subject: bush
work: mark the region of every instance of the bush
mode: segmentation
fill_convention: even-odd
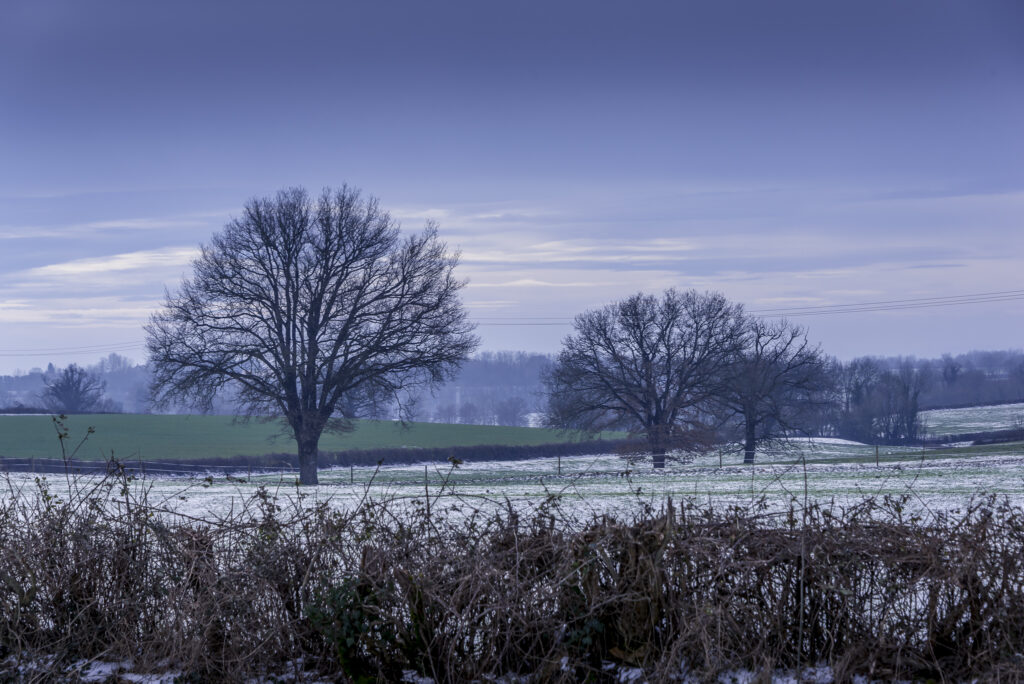
[[[685,667],[702,680],[740,667],[762,673],[823,663],[833,666],[836,682],[861,674],[877,679],[1012,680],[1024,677],[1018,644],[1024,643],[1024,510],[988,499],[959,514],[921,519],[907,511],[905,499],[868,500],[851,510],[793,506],[781,516],[756,507],[724,509],[688,502],[653,510],[639,501],[631,517],[577,519],[554,498],[530,509],[501,506],[440,516],[441,502],[368,501],[344,511],[260,491],[236,510],[217,519],[199,520],[168,513],[150,501],[146,483],[120,471],[102,479],[68,479],[68,494],[40,479],[26,491],[9,479],[0,513],[0,679],[31,663],[61,677],[77,659],[131,660],[136,672],[177,670],[185,679],[231,681],[292,672],[351,681],[396,680],[408,669],[442,682],[461,682],[514,673],[545,681],[612,680],[607,663],[642,668],[649,679],[662,682]]]

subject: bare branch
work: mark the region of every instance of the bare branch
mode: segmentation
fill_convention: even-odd
[[[312,199],[301,187],[280,191],[275,198],[255,199],[206,246],[193,264],[194,274],[150,321],[147,342],[154,369],[153,394],[157,405],[182,402],[208,408],[217,392],[230,386],[247,415],[281,415],[298,440],[302,482],[316,482],[316,446],[323,429],[342,427],[367,407],[401,402],[404,391],[433,385],[449,378],[478,343],[457,295],[465,283],[453,276],[458,260],[439,239],[433,223],[420,233],[402,238],[398,224],[371,199],[364,201],[356,190],[344,187]]]

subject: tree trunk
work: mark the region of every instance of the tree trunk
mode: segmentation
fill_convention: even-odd
[[[318,468],[317,463],[319,434],[313,435],[305,434],[297,437],[298,447],[299,471],[299,479],[300,485],[318,485]]]
[[[664,448],[657,448],[652,451],[653,459],[653,468],[658,469],[665,468],[666,462],[666,452]]]
[[[756,432],[756,424],[753,420],[747,419],[745,425],[744,456],[744,464],[753,464],[755,460]]]
[[[648,440],[650,448],[652,454],[653,466],[656,469],[664,468],[666,464],[666,451],[665,443],[663,439],[663,430],[662,426],[655,426],[648,430]]]

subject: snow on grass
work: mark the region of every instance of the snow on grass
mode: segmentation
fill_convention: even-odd
[[[937,436],[1011,429],[1017,426],[1019,421],[1024,421],[1024,403],[922,411],[919,416],[925,425],[927,434]]]
[[[298,488],[294,474],[261,474],[249,478],[148,477],[132,484],[146,489],[149,503],[164,511],[204,518],[221,514],[237,507],[263,487],[293,506],[323,504],[350,509],[365,499],[391,499],[398,506],[423,505],[429,494],[433,512],[456,515],[507,505],[532,507],[556,497],[564,508],[582,516],[613,512],[627,513],[645,504],[659,509],[668,497],[724,506],[766,506],[768,510],[785,510],[795,500],[850,507],[872,496],[908,496],[911,507],[931,511],[962,509],[973,498],[994,494],[1024,505],[1024,450],[1020,444],[923,451],[919,448],[882,447],[876,464],[875,447],[836,440],[817,440],[787,445],[770,454],[759,454],[755,466],[743,465],[737,453],[707,454],[688,460],[671,461],[666,469],[656,472],[646,460],[631,462],[612,454],[464,464],[429,464],[339,468],[321,471],[319,486]],[[35,475],[10,473],[0,498],[30,495],[36,488]],[[65,477],[49,475],[44,481],[52,495],[67,496]],[[79,488],[97,480],[87,474],[75,480]]]

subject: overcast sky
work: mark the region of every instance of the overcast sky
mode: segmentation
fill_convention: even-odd
[[[144,361],[142,323],[189,271],[196,249],[249,199],[298,183],[314,190],[347,182],[376,197],[412,231],[434,217],[444,239],[462,252],[461,274],[470,280],[464,296],[486,348],[556,351],[573,314],[640,291],[674,287],[718,290],[756,311],[1024,290],[1024,4],[1018,1],[682,2],[64,2],[7,0],[0,5],[0,372],[54,363],[91,362],[113,350]],[[846,358],[864,354],[927,354],[1024,346],[1024,301],[1019,297],[991,303],[796,317],[827,352]]]

